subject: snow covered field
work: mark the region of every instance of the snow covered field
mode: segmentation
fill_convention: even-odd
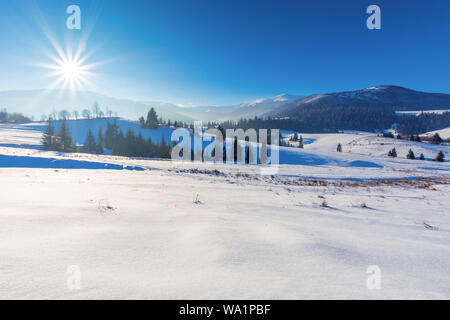
[[[309,143],[302,149],[282,148],[279,172],[272,176],[260,176],[258,166],[190,163],[75,154],[60,154],[38,150],[41,129],[26,125],[0,125],[0,286],[0,298],[91,299],[296,299],[304,298],[343,299],[450,299],[450,163],[406,160],[402,151],[410,148],[431,158],[441,149],[449,159],[449,148],[381,138],[368,134],[302,135]],[[371,290],[367,288],[368,267],[374,265],[380,268],[381,289]],[[71,291],[66,284],[71,275],[66,272],[71,265],[80,269],[81,289]],[[394,143],[401,158],[393,159],[385,156],[392,146],[387,143]],[[344,153],[336,153],[337,143],[342,143]]]

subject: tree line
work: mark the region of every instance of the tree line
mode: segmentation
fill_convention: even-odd
[[[170,143],[165,141],[164,137],[158,142],[154,142],[150,139],[145,139],[140,132],[136,135],[132,130],[128,130],[125,134],[117,125],[116,120],[112,123],[107,123],[105,134],[100,127],[96,137],[94,135],[91,129],[88,130],[83,146],[78,148],[73,140],[66,120],[62,120],[57,131],[55,129],[54,122],[50,119],[41,139],[42,149],[48,151],[69,152],[77,152],[93,154],[104,154],[105,148],[111,150],[112,154],[117,156],[138,157],[167,158],[171,158],[171,148]]]
[[[72,111],[66,110],[65,109],[58,111],[54,110],[48,115],[42,115],[41,119],[42,121],[55,120],[67,120],[90,119],[97,119],[117,117],[117,112],[114,112],[107,107],[106,107],[104,112],[96,100],[93,105],[90,109],[86,108],[80,111],[76,110]]]
[[[303,109],[290,118],[262,117],[257,117],[250,119],[241,119],[237,121],[226,121],[219,123],[210,123],[211,127],[219,124],[226,129],[232,129],[241,128],[245,130],[249,128],[260,129],[272,129],[289,130],[308,133],[336,133],[345,130],[354,130],[372,132],[379,132],[394,126],[403,135],[420,134],[426,132],[442,129],[450,126],[450,112],[445,112],[441,114],[429,113],[422,113],[416,116],[400,115],[396,114],[392,108],[375,108],[363,107],[317,106]]]
[[[123,131],[117,126],[115,119],[112,124],[108,123],[105,133],[105,147],[111,150],[113,155],[134,157],[165,158],[171,158],[171,149],[170,142],[166,142],[163,135],[160,142],[154,142],[150,139],[152,138],[144,139],[140,131],[137,135],[132,130],[128,130],[124,135]]]
[[[412,149],[409,149],[409,150],[406,156],[407,159],[412,160],[418,159],[421,160],[425,160],[425,157],[423,153],[421,153],[419,157],[416,156]],[[433,161],[444,162],[445,158],[445,156],[442,150],[440,150],[436,156],[433,160]],[[390,157],[396,158],[398,155],[395,147],[394,149],[389,150],[388,155]]]
[[[12,123],[29,122],[32,120],[21,113],[8,113],[6,109],[1,109],[0,112],[0,123]]]

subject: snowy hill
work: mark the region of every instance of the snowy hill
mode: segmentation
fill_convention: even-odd
[[[194,118],[205,121],[217,121],[238,120],[244,118],[264,117],[282,111],[283,107],[291,102],[301,98],[301,96],[282,94],[268,98],[263,98],[252,101],[234,105],[224,106],[207,106],[186,108],[186,111]]]
[[[422,134],[421,136],[426,136],[431,137],[438,133],[442,139],[450,139],[450,127],[448,128],[447,128],[430,132]]]
[[[429,170],[449,170],[450,147],[378,137],[376,134],[355,132],[343,134],[302,134],[305,141],[305,149],[296,148],[280,147],[280,154],[279,159],[281,165],[297,165],[309,167],[307,176],[326,177],[324,168],[352,168],[352,170],[336,173],[334,177],[348,177],[352,171],[351,177],[359,178],[364,177],[373,177],[378,174],[388,176],[393,174],[388,170],[382,173],[375,171],[367,171],[366,168],[391,169],[418,169],[425,168]],[[40,150],[40,140],[45,129],[45,123],[36,122],[25,124],[0,124],[0,148],[22,148]],[[96,135],[100,127],[104,132],[108,122],[112,123],[113,119],[95,119],[91,120],[73,120],[67,122],[72,135],[76,143],[80,146],[84,143],[89,128]],[[142,129],[137,122],[120,119],[116,119],[118,126],[125,133],[130,129],[136,134],[141,133],[145,139],[151,138],[153,142],[160,142],[162,137],[168,142],[174,129],[166,127],[160,127],[156,130]],[[434,159],[438,151],[442,150],[445,155],[447,162],[441,163],[430,161],[409,160],[404,157],[411,148],[418,157],[422,152],[428,160]],[[394,159],[387,156],[389,150],[394,147],[397,149],[398,157]],[[338,143],[342,144],[343,150],[342,154],[335,151]],[[283,136],[287,139],[292,133],[285,132]],[[54,127],[58,128],[60,123],[56,122]]]
[[[166,127],[160,127],[156,130],[153,130],[141,128],[138,122],[121,119],[102,119],[80,120],[68,120],[67,123],[73,138],[77,144],[81,145],[84,143],[88,130],[92,131],[96,136],[100,128],[105,132],[108,123],[112,123],[116,120],[117,125],[124,134],[129,130],[133,131],[136,136],[141,133],[144,139],[151,138],[153,142],[160,142],[163,137],[166,142],[170,141],[171,136],[173,129]],[[60,121],[55,121],[55,129],[59,129]]]
[[[389,166],[389,162],[392,160],[397,163],[406,161],[407,164],[411,160],[406,160],[406,156],[410,148],[418,157],[422,152],[426,159],[430,160],[435,158],[439,151],[443,151],[447,160],[450,158],[450,147],[441,145],[435,145],[427,143],[412,142],[407,140],[402,140],[380,137],[373,133],[356,132],[352,133],[332,134],[303,134],[299,133],[305,140],[314,141],[311,143],[306,143],[303,150],[307,152],[312,152],[316,154],[328,154],[337,158],[336,150],[338,142],[342,145],[343,153],[347,157],[361,155],[370,157],[372,162],[376,163],[380,160],[380,165],[385,166]],[[389,151],[395,147],[399,158],[393,159],[387,156]],[[287,137],[294,135],[290,133],[285,136]],[[430,162],[421,162],[422,165]],[[386,158],[389,161],[385,162]]]
[[[361,106],[362,107],[385,108],[385,107],[394,108],[398,111],[405,110],[411,111],[418,110],[431,110],[450,109],[450,95],[438,93],[427,93],[396,86],[387,86],[383,85],[360,90],[340,92],[325,94],[314,94],[295,101],[289,104],[285,105],[285,109],[276,115],[283,117],[292,117],[299,113],[304,108],[309,108],[318,106],[323,107],[330,107],[337,106],[344,107],[348,106],[355,107]]]
[[[165,127],[160,127],[156,130],[142,129],[138,122],[131,121],[118,118],[113,119],[97,119],[67,120],[67,124],[72,137],[78,146],[83,145],[89,130],[96,136],[100,128],[105,132],[108,123],[112,124],[115,119],[117,124],[124,134],[129,130],[133,131],[137,136],[140,132],[145,139],[151,138],[153,142],[160,142],[163,136],[166,142],[170,141],[171,136],[173,129]],[[39,149],[41,144],[40,140],[47,124],[43,122],[32,122],[34,123],[14,124],[0,124],[0,146],[8,147],[19,147]],[[57,131],[61,122],[55,120],[54,125]]]
[[[305,149],[281,148],[283,164],[272,176],[259,175],[259,166],[166,161],[86,154],[64,154],[37,150],[43,124],[0,124],[0,181],[7,190],[0,193],[0,253],[0,299],[332,299],[450,299],[450,218],[447,213],[450,205],[450,163],[387,158],[384,153],[389,140],[365,133],[305,135]],[[70,123],[77,140],[84,138],[80,133],[87,128],[95,129],[105,124],[102,120],[85,120]],[[366,284],[370,265],[381,269],[382,290],[369,290]],[[67,280],[71,270],[81,271],[81,286],[79,290],[68,290]],[[136,123],[120,120],[120,127],[140,130]],[[143,131],[146,136],[167,135],[164,131]],[[409,142],[395,141],[397,149],[410,147]],[[342,143],[344,152],[335,152],[337,142]],[[411,145],[427,151],[432,145]]]

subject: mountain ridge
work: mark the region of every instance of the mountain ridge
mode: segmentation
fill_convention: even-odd
[[[313,94],[285,105],[285,110],[274,115],[280,117],[294,117],[300,113],[304,108],[321,107],[331,107],[335,106],[344,107],[360,107],[389,108],[396,109],[396,111],[411,110],[435,110],[450,109],[450,94],[440,93],[429,93],[415,90],[399,86],[389,85],[381,85],[357,90],[336,92],[324,94]]]
[[[367,88],[356,90],[298,96],[290,94],[282,94],[267,98],[263,98],[232,105],[181,107],[173,103],[153,101],[142,101],[123,98],[117,98],[91,91],[51,90],[40,89],[28,90],[16,90],[0,91],[0,107],[5,108],[12,112],[19,112],[39,118],[43,115],[48,115],[54,111],[90,109],[96,100],[102,109],[108,108],[123,117],[134,120],[146,115],[149,109],[154,107],[159,116],[167,120],[191,122],[196,120],[220,122],[230,120],[234,121],[242,118],[267,117],[296,117],[306,108],[339,106],[340,107],[350,106],[355,107],[394,108],[398,111],[407,110],[437,110],[450,109],[450,94],[440,93],[429,93],[393,85],[380,85]]]

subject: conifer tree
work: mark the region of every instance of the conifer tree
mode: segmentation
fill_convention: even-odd
[[[342,152],[342,147],[340,143],[339,143],[337,147],[337,152]]]
[[[424,154],[422,153],[421,152],[419,159],[421,160],[425,160]]]
[[[146,152],[146,148],[145,141],[143,137],[141,132],[140,131],[138,135],[136,138],[136,145],[137,147],[136,156],[140,157],[144,157],[147,156]]]
[[[389,151],[388,156],[396,158],[394,157],[397,157],[397,153],[395,148],[393,148],[393,149]]]
[[[443,150],[439,151],[438,155],[436,156],[435,160],[439,162],[444,162],[444,157],[445,159],[444,153],[441,151]]]
[[[125,156],[136,156],[136,151],[135,136],[133,131],[129,129],[126,134],[125,139],[125,147],[124,145],[125,151]]]
[[[43,134],[41,141],[43,150],[50,151],[54,151],[56,147],[55,144],[55,131],[54,127],[53,122],[50,118],[48,124],[44,133]]]
[[[118,134],[118,126],[116,122],[116,120],[114,120],[113,124],[111,124],[108,122],[106,131],[105,132],[104,143],[104,147],[108,149],[112,150]]]
[[[300,135],[299,142],[299,148],[302,148],[303,150],[304,146],[303,141],[303,137],[301,136]]]
[[[143,128],[145,128],[146,124],[146,122],[143,116],[142,115],[139,119],[140,126]]]
[[[170,148],[169,144],[166,144],[164,136],[162,136],[159,151],[159,157],[162,158],[166,158],[164,159],[170,158]]]
[[[155,157],[156,154],[155,145],[152,141],[150,137],[147,141],[145,151],[145,155],[148,157]]]
[[[415,158],[415,156],[412,150],[410,149],[407,155],[407,159],[414,160]]]
[[[104,152],[104,138],[102,128],[99,128],[97,141],[96,146],[96,154],[103,154]]]
[[[66,152],[76,152],[76,146],[74,142],[72,140],[68,126],[66,120],[62,120],[56,138],[56,149],[57,151]]]
[[[437,133],[433,136],[432,143],[434,144],[438,144],[438,145],[442,143],[442,139],[438,133]]]
[[[153,107],[147,114],[146,127],[146,128],[150,129],[154,129],[153,130],[158,128],[158,117],[156,112]]]
[[[82,152],[85,153],[93,154],[96,153],[97,147],[94,136],[91,130],[90,128],[86,137],[83,147],[81,149]]]
[[[124,151],[125,142],[125,138],[123,133],[120,129],[115,139],[112,150],[112,154],[115,155],[121,156],[125,155],[125,149]]]

